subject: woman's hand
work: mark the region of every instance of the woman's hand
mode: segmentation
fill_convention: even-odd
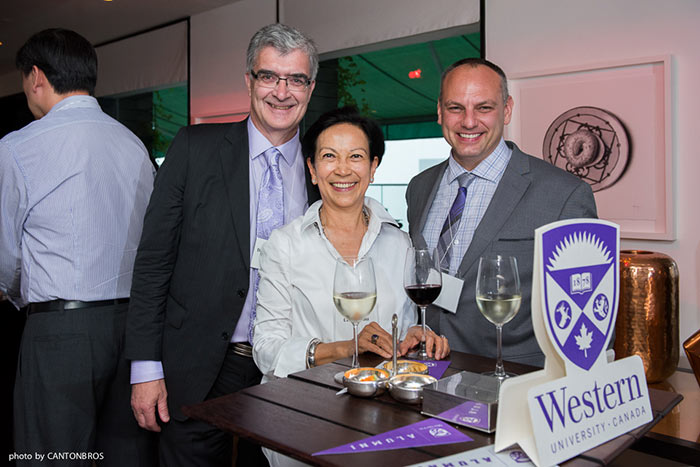
[[[358,335],[358,351],[360,354],[369,351],[388,359],[392,358],[392,337],[380,325],[375,322],[371,322],[360,331]],[[341,358],[352,357],[354,352],[354,339],[344,341],[340,341],[318,344],[316,348],[316,366],[335,361]]]
[[[358,336],[358,341],[359,353],[363,353],[369,351],[388,359],[392,357],[392,336],[387,332],[376,322],[371,322],[361,330]]]
[[[447,338],[443,336],[439,336],[426,327],[426,348],[428,356],[440,360],[446,357],[450,352],[449,344]],[[399,355],[403,356],[411,349],[421,344],[422,326],[412,326],[408,331],[404,340],[400,343],[399,350]]]

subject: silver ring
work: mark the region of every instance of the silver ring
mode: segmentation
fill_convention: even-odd
[[[440,337],[444,339],[448,339],[447,338],[445,335],[441,334]]]
[[[370,339],[372,344],[375,345],[376,345],[379,337],[377,334],[373,334]]]

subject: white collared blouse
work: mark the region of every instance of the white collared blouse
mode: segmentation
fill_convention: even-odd
[[[263,383],[274,376],[283,377],[306,368],[306,350],[312,339],[317,338],[326,343],[352,339],[352,325],[341,316],[333,302],[333,283],[336,259],[340,256],[323,232],[319,216],[322,201],[317,201],[301,216],[282,228],[274,231],[261,250],[259,287],[257,294],[257,305],[253,344],[253,359],[263,374]],[[391,318],[395,312],[399,318],[399,338],[403,337],[410,326],[416,324],[417,316],[415,308],[405,293],[403,286],[403,274],[406,251],[411,245],[409,236],[399,228],[396,222],[378,201],[365,196],[365,205],[370,213],[368,229],[363,238],[358,257],[372,257],[377,285],[377,302],[367,321],[361,322],[358,331],[370,322],[375,321],[391,334]]]

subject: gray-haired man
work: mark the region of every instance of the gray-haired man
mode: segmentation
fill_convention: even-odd
[[[231,465],[231,437],[209,425],[189,419],[180,411],[181,406],[227,394],[258,383],[261,376],[251,357],[250,332],[255,306],[256,273],[252,256],[263,211],[269,193],[282,190],[282,209],[272,214],[283,224],[302,214],[319,196],[304,169],[297,128],[305,113],[314,85],[318,64],[317,51],[312,41],[295,29],[275,23],[258,30],[249,44],[245,79],[251,99],[251,116],[241,123],[189,126],[178,133],[156,178],[154,191],[145,217],[143,233],[136,260],[127,328],[126,356],[132,360],[132,410],[141,427],[161,432],[160,461],[167,465]],[[266,463],[259,450],[238,443],[237,465]]]

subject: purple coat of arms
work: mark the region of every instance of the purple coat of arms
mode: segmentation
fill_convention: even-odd
[[[590,369],[605,350],[614,329],[617,312],[619,271],[618,263],[619,253],[619,234],[616,225],[604,221],[586,220],[557,226],[542,234],[543,287],[545,300],[545,326],[554,346],[563,359],[586,371]]]

